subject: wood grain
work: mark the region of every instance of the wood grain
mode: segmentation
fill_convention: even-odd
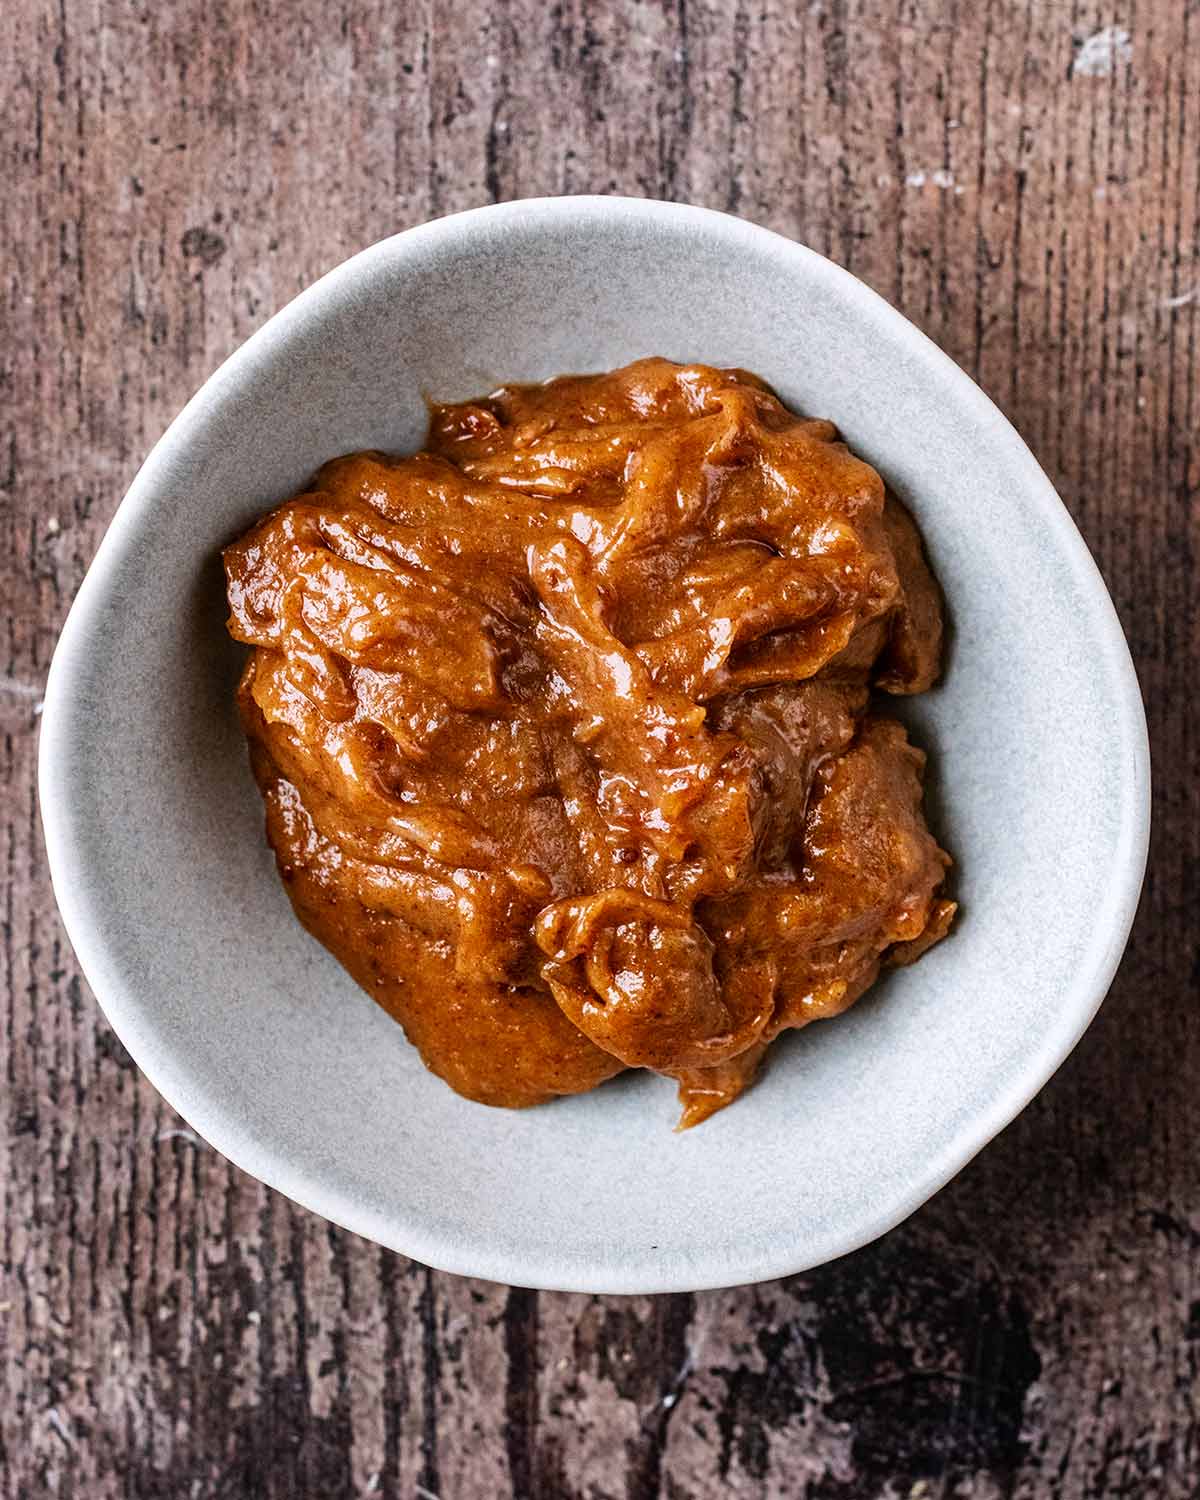
[[[516,0],[512,3],[277,0],[9,0],[0,12],[3,291],[0,428],[0,784],[3,788],[3,1221],[0,1227],[0,1492],[6,1497],[178,1497],[639,1500],[711,1497],[1190,1497],[1200,1493],[1200,1156],[1197,1151],[1200,832],[1198,505],[1200,490],[1200,5],[1192,0],[812,0]],[[203,377],[278,306],[351,250],[426,217],[498,198],[585,190],[673,197],[729,209],[803,239],[875,285],[979,379],[1025,434],[1071,508],[1106,574],[1133,644],[1149,709],[1156,764],[1156,827],[1149,884],[1129,954],[1101,1018],[1052,1085],[950,1188],[883,1242],[818,1272],[762,1287],[661,1299],[540,1295],[436,1275],[330,1227],[241,1175],[188,1133],[133,1068],[95,1010],[57,920],[38,831],[34,781],[39,699],[54,638],[97,542],[140,458]]]

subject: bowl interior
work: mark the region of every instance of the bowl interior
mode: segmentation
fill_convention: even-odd
[[[822,258],[766,232],[713,213],[625,200],[575,199],[509,205],[444,220],[378,245],[320,282],[251,340],[190,403],[140,473],[83,588],[53,667],[43,733],[43,804],[53,871],[68,929],[102,1005],[138,1063],[193,1125],[242,1166],[331,1218],[437,1266],[524,1284],[619,1292],[722,1285],[795,1271],[861,1244],[919,1205],[1029,1099],[1077,1039],[1103,994],[1124,943],[1145,858],[1145,727],[1124,641],[1087,550],[1026,448],[973,384],[892,309]],[[961,918],[952,937],[911,969],[893,974],[845,1018],[785,1040],[748,1096],[695,1131],[676,1136],[673,1086],[648,1075],[626,1076],[590,1095],[515,1114],[464,1102],[424,1069],[398,1029],[296,924],[275,874],[230,697],[242,653],[226,639],[218,549],[332,455],[359,448],[414,449],[424,437],[427,398],[463,398],[501,383],[611,367],[647,353],[752,368],[799,411],[832,418],[916,512],[948,601],[954,637],[945,685],[903,709],[932,758],[934,829],[954,855]]]

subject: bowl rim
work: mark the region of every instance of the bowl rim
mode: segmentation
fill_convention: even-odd
[[[376,242],[326,272],[268,319],[207,378],[149,451],[109,524],[66,618],[47,675],[38,754],[38,791],[50,876],[65,930],[102,1012],[138,1066],[167,1103],[234,1165],[327,1220],[437,1269],[512,1285],[573,1292],[631,1294],[702,1290],[766,1281],[812,1268],[874,1241],[904,1220],[945,1185],[1030,1102],[1072,1051],[1104,999],[1125,948],[1142,887],[1150,834],[1150,755],[1145,711],[1129,647],[1101,573],[1064,503],[1018,432],[974,380],[910,320],[857,277],[810,248],[775,231],[716,210],[646,198],[580,195],[522,199],[469,209],[422,223]],[[330,299],[346,294],[369,266],[431,243],[455,244],[481,227],[533,229],[614,221],[669,226],[789,256],[902,335],[918,360],[951,384],[961,408],[1006,439],[1025,476],[1025,491],[1095,611],[1099,651],[1121,714],[1114,728],[1128,757],[1106,905],[1096,915],[1077,975],[1036,1047],[895,1198],[869,1207],[852,1223],[831,1227],[799,1259],[784,1246],[748,1254],[734,1281],[717,1255],[673,1267],[641,1248],[580,1273],[576,1263],[541,1250],[525,1259],[481,1243],[444,1241],[417,1216],[409,1220],[402,1200],[385,1215],[357,1203],[334,1182],[317,1179],[262,1143],[201,1086],[140,1045],[133,991],[107,963],[105,939],[79,872],[80,831],[62,768],[74,693],[89,652],[89,620],[113,564],[135,537],[177,452],[185,450],[209,400],[236,386],[243,371]]]

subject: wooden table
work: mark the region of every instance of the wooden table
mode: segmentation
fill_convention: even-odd
[[[1111,7],[1054,0],[618,0],[290,3],[285,0],[9,0],[0,14],[3,300],[0,510],[5,628],[0,647],[0,784],[3,788],[3,1222],[0,1228],[0,1494],[4,1496],[483,1500],[493,1497],[984,1497],[1184,1497],[1200,1493],[1200,1215],[1197,877],[1200,873],[1198,494],[1200,487],[1200,9],[1195,0],[1127,0]],[[979,379],[1033,445],[1095,551],[1134,645],[1156,747],[1157,821],[1149,884],[1129,955],[1098,1023],[1042,1097],[950,1187],[884,1242],[814,1273],[759,1287],[653,1299],[534,1294],[437,1274],[342,1233],[243,1176],[192,1135],[139,1076],[91,1002],[57,918],[40,841],[34,779],[39,700],[56,632],[111,514],[146,450],[203,377],[274,310],[353,249],[430,216],[495,199],[583,190],[661,196],[723,207],[803,239],[879,288]]]

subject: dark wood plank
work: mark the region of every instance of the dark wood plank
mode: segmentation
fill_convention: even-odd
[[[0,13],[4,279],[0,431],[0,784],[3,788],[3,1129],[0,1133],[0,1493],[19,1497],[613,1497],[1027,1497],[1194,1496],[1200,1483],[1200,1175],[1196,1147],[1200,751],[1197,746],[1200,238],[1200,9],[1194,0],[1131,0],[1118,11],[1050,0],[581,0],[388,4],[381,0],[187,0],[171,5],[12,0]],[[617,191],[688,199],[745,214],[828,252],[897,303],[981,381],[1024,432],[1071,507],[1109,580],[1136,653],[1155,739],[1157,820],[1150,880],[1129,956],[1099,1021],[1051,1087],[953,1185],[887,1240],[833,1266],[779,1284],[690,1297],[627,1300],[524,1293],[437,1275],[332,1229],[243,1177],[193,1138],[144,1083],[100,1020],[56,920],[36,819],[34,768],[39,698],[56,632],[108,519],[146,449],[206,373],[294,292],[357,247],[426,217],[492,199],[561,191]]]

